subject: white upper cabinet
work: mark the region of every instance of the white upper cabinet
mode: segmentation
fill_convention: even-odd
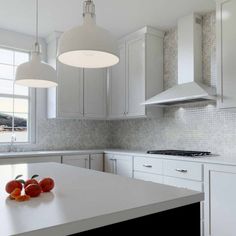
[[[119,48],[120,54],[120,62],[115,66],[114,66],[110,69],[109,76],[109,96],[110,100],[109,105],[109,117],[112,118],[122,118],[126,116],[126,69],[125,71],[126,65],[126,50],[125,45],[126,44],[122,43]]]
[[[57,89],[57,101],[58,117],[66,118],[75,117],[83,117],[83,85],[82,70],[64,65],[62,63],[58,62],[57,64],[58,82],[59,85]]]
[[[217,0],[217,62],[218,92],[219,96],[218,103],[218,108],[236,108],[236,94],[235,90],[236,86],[236,49],[235,45],[236,39],[236,32],[235,28],[236,16],[236,0]]]
[[[84,69],[84,117],[87,118],[97,118],[106,119],[106,99],[107,93],[106,89],[107,79],[107,70],[105,69]]]
[[[48,39],[48,62],[55,67],[56,67],[58,76],[58,84],[57,88],[52,88],[48,90],[48,118],[54,118],[93,119],[106,119],[106,108],[107,86],[107,74],[106,69],[81,69],[64,65],[56,60],[56,50],[60,34],[56,34]]]
[[[142,103],[149,98],[163,91],[163,43],[164,33],[150,27],[146,27],[132,34],[131,34],[120,40],[120,62],[109,70],[109,119],[116,119],[135,118],[151,116],[162,116],[162,108],[145,107]]]
[[[136,39],[132,40],[131,40],[126,44],[127,48],[126,54],[127,62],[127,88],[126,92],[128,93],[126,95],[127,99],[127,116],[135,117],[136,116],[145,116],[145,106],[141,105],[145,100],[145,36],[142,36]]]

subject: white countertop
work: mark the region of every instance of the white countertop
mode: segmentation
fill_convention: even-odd
[[[89,150],[68,150],[46,151],[41,151],[19,152],[4,152],[0,153],[0,159],[3,158],[18,158],[23,157],[44,156],[63,156],[63,155],[96,154],[104,153],[117,154],[123,155],[142,156],[155,158],[159,158],[173,160],[178,160],[194,162],[205,163],[213,164],[232,165],[236,166],[236,154],[228,155],[218,155],[214,154],[210,156],[202,157],[197,157],[193,158],[189,157],[171,156],[163,155],[148,154],[144,151],[125,150],[119,149],[93,149]]]
[[[18,152],[1,152],[0,155],[0,159],[3,158],[11,157],[15,158],[20,157],[24,157],[41,156],[46,156],[65,155],[88,154],[95,154],[104,153],[104,150],[96,149],[92,149],[90,150],[64,150],[46,151],[36,151]]]
[[[76,167],[52,163],[28,164],[0,166],[0,220],[1,224],[0,231],[0,236],[11,235],[38,236],[47,235],[54,236],[66,235],[80,232],[102,226],[120,222],[126,220],[183,206],[202,201],[204,197],[203,193],[147,182],[100,172],[93,171]],[[52,193],[44,193],[38,198],[31,199],[30,201],[20,203],[7,199],[7,195],[4,190],[5,183],[19,174],[23,174],[24,178],[28,178],[34,174],[38,174],[42,177],[50,176],[55,179],[56,186]]]
[[[140,156],[144,157],[158,158],[170,160],[178,160],[194,162],[203,163],[215,164],[230,165],[236,165],[236,154],[234,155],[219,155],[213,154],[209,156],[195,157],[188,157],[176,156],[152,154],[148,154],[144,151],[120,150],[122,149],[108,149],[104,150],[104,153],[116,154],[127,155]]]

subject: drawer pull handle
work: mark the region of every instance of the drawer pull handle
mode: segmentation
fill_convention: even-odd
[[[189,171],[185,169],[175,169],[175,171],[182,173],[187,173]]]
[[[152,165],[150,165],[144,164],[143,167],[150,168],[152,168]]]

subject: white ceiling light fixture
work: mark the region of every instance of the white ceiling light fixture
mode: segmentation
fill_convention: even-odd
[[[59,42],[58,55],[58,59],[61,63],[75,67],[84,68],[103,68],[113,66],[119,62],[118,43],[115,37],[108,31],[96,25],[95,14],[95,6],[92,0],[86,0],[84,3],[84,12],[83,14],[84,22],[82,26],[78,26],[70,30],[65,32],[61,37]]]
[[[34,46],[34,50],[31,53],[31,60],[18,66],[16,73],[15,81],[15,85],[16,84],[28,87],[37,88],[48,88],[57,86],[57,79],[56,70],[48,64],[44,62],[41,61],[41,53],[39,41],[38,30],[38,0],[36,0],[36,41]]]

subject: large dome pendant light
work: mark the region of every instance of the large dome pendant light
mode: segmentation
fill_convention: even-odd
[[[78,26],[70,30],[65,32],[61,37],[59,41],[58,55],[58,59],[61,63],[72,66],[82,68],[103,68],[113,66],[119,62],[118,43],[117,41],[110,32],[96,25],[95,16],[95,6],[92,0],[86,0],[84,3],[84,12],[83,14],[84,22],[82,26]]]
[[[16,73],[15,81],[15,85],[16,84],[28,87],[37,88],[48,88],[57,86],[57,77],[55,69],[46,63],[41,61],[41,56],[39,40],[38,33],[38,0],[36,0],[36,41],[34,47],[34,49],[31,54],[31,60],[18,66]]]

